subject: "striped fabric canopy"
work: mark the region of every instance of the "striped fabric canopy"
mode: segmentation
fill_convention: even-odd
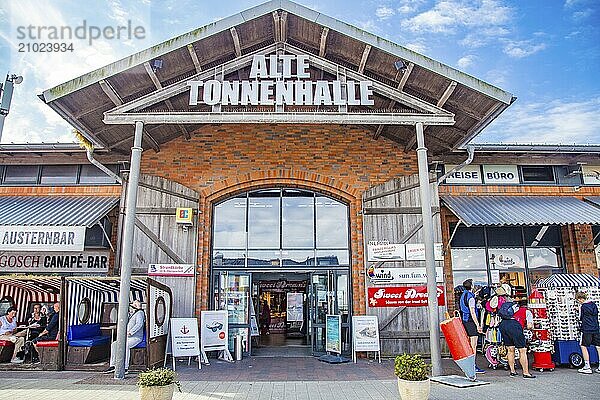
[[[0,300],[9,297],[13,300],[18,310],[17,320],[25,322],[28,312],[28,305],[32,303],[52,303],[60,300],[60,295],[61,281],[59,277],[0,277]]]
[[[540,279],[537,284],[538,289],[539,288],[573,287],[596,287],[600,286],[600,281],[598,277],[588,274],[554,274],[546,278]]]

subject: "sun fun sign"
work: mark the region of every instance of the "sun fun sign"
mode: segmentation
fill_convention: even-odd
[[[372,81],[355,81],[349,80],[343,83],[339,80],[330,81],[322,80],[310,81],[308,55],[254,55],[248,80],[221,81],[214,79],[204,81],[198,80],[188,81],[187,84],[190,88],[189,105],[194,106],[199,104],[214,105],[218,104],[235,106],[296,105],[316,106],[325,105],[374,105]]]

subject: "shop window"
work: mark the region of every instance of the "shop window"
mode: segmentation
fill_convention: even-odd
[[[321,196],[316,196],[316,234],[317,248],[343,248],[348,247],[348,207],[337,201],[327,197]]]
[[[213,266],[218,267],[226,266],[235,267],[245,267],[245,250],[234,250],[218,249],[213,251]]]
[[[22,165],[16,166],[11,165],[5,167],[4,184],[37,184],[38,180],[39,166],[26,166]]]
[[[107,235],[110,236],[112,233],[112,225],[109,219],[105,217],[97,224],[91,227],[86,229],[85,240],[85,247],[90,248],[109,248],[110,244]]]
[[[243,197],[236,197],[223,202],[215,206],[214,219],[213,241],[215,248],[233,248],[246,249],[246,222],[247,200],[245,196]]]
[[[282,250],[282,266],[300,266],[315,265],[315,254],[314,250]]]
[[[535,286],[536,282],[553,274],[558,273],[562,273],[563,269],[560,265],[560,253],[558,248],[526,248],[528,262],[529,278],[531,284]]]
[[[578,165],[574,166],[555,166],[554,171],[558,184],[565,185],[580,185],[583,183],[582,178],[582,174],[580,173],[581,167]]]
[[[488,246],[493,247],[520,247],[523,245],[522,238],[522,234],[521,227],[487,227],[486,230]]]
[[[321,266],[349,266],[349,255],[347,250],[317,250],[317,261],[316,265]]]
[[[451,244],[452,248],[459,247],[485,247],[484,228],[482,227],[467,227],[461,224],[456,230],[452,239]],[[456,225],[455,223],[450,224],[450,233],[454,232]]]
[[[529,226],[523,227],[525,245],[529,247],[561,247],[562,243],[560,227],[555,225],[553,226]]]
[[[523,248],[490,248],[488,251],[492,279],[492,283],[498,283],[506,285],[510,288],[510,295],[518,300],[526,298],[527,294],[527,283],[525,273],[525,264]]]
[[[279,250],[252,250],[248,252],[248,267],[262,266],[260,267],[271,266],[278,267],[280,264],[280,257],[281,255]]]
[[[248,248],[280,248],[280,189],[275,190],[268,190],[250,193],[248,197]]]
[[[467,279],[473,279],[475,285],[484,286],[488,284],[488,279],[487,270],[485,249],[481,248],[452,248],[451,252],[452,256],[452,265],[454,286],[458,286]]]
[[[76,184],[77,181],[78,165],[47,165],[42,167],[41,178],[40,184]]]
[[[592,227],[592,232],[594,239],[594,246],[596,258],[597,266],[600,270],[600,225],[595,225],[593,226]]]
[[[4,175],[4,166],[0,165],[0,185],[3,181]]]
[[[79,182],[81,184],[113,184],[117,183],[116,180],[105,173],[95,166],[89,164],[85,164],[81,166]],[[119,173],[119,165],[106,165],[110,170],[117,174]]]
[[[522,181],[525,183],[531,182],[532,183],[540,183],[555,182],[554,171],[552,166],[521,166]]]

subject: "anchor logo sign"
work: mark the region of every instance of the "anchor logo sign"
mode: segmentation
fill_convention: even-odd
[[[180,328],[180,332],[183,334],[186,334],[190,332],[190,331],[184,324],[181,329]]]

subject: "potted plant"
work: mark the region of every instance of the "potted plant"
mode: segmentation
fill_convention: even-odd
[[[180,383],[177,379],[176,373],[170,369],[164,368],[160,368],[156,369],[151,369],[139,374],[137,385],[139,386],[140,400],[171,400],[176,386],[181,393]]]
[[[424,362],[420,355],[413,355],[404,353],[395,357],[395,374],[398,379],[398,386],[400,398],[404,400],[428,400],[430,392],[430,382],[429,377],[431,365]]]

